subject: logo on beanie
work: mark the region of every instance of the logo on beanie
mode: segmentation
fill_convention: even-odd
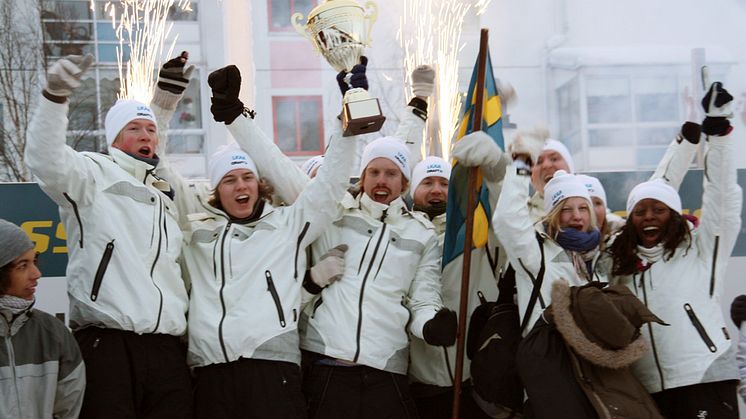
[[[232,155],[230,165],[247,165],[247,159],[245,156],[241,155]]]
[[[442,165],[438,163],[431,163],[426,166],[426,173],[442,173],[443,171]]]
[[[551,202],[554,204],[552,205],[556,204],[559,199],[561,199],[564,194],[562,190],[559,190],[553,194],[551,198]]]
[[[407,159],[405,155],[400,152],[396,152],[394,156],[394,157],[402,166],[406,166],[407,164]]]

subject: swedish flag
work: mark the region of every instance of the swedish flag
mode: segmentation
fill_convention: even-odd
[[[444,267],[463,252],[464,245],[466,213],[468,190],[468,168],[460,165],[455,160],[450,178],[442,266]],[[502,131],[502,111],[496,83],[492,71],[491,59],[488,52],[487,54],[482,112],[482,130],[493,138],[500,149],[504,149],[504,141]],[[488,190],[483,184],[481,174],[478,170],[477,179],[477,191],[478,202],[474,212],[473,247],[478,248],[484,246],[487,242],[491,210],[488,198]],[[457,141],[473,131],[473,120],[475,111],[476,95],[476,86],[479,60],[476,61],[471,78],[467,99],[464,104],[463,115],[457,137]]]

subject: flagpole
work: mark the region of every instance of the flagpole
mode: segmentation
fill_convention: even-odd
[[[465,347],[467,307],[468,303],[472,242],[476,193],[477,167],[469,167],[468,172],[468,182],[466,215],[462,274],[459,311],[458,316],[457,350],[455,367],[454,388],[452,411],[452,419],[459,419],[460,401]],[[480,35],[480,44],[478,62],[477,78],[475,88],[475,108],[473,120],[473,132],[481,130],[482,126],[482,117],[484,97],[484,91],[488,46],[488,29],[482,27]]]

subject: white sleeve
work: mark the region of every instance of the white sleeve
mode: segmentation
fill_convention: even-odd
[[[675,189],[678,190],[689,168],[697,149],[697,145],[691,143],[684,139],[680,143],[674,139],[669,145],[650,180],[659,178],[663,180]]]
[[[740,328],[740,334],[736,358],[739,371],[740,381],[738,388],[741,397],[746,403],[746,322],[742,322]]]
[[[426,125],[426,121],[421,118],[414,113],[414,107],[408,105],[401,116],[401,120],[394,135],[397,138],[403,140],[410,153],[411,162],[410,166],[412,168],[422,160],[422,146]]]
[[[437,237],[434,233],[432,237],[428,242],[418,263],[414,278],[410,286],[407,305],[412,313],[412,321],[410,325],[410,332],[419,338],[424,339],[423,330],[425,323],[432,318],[443,305],[441,295],[441,261],[442,251],[438,243]]]
[[[85,205],[91,203],[95,194],[95,179],[94,172],[97,165],[94,161],[77,152],[66,144],[66,138],[68,102],[60,104],[51,101],[42,96],[28,128],[28,136],[24,153],[24,159],[27,166],[38,179],[41,187],[58,205],[67,207],[71,205],[70,200],[74,200],[79,205]]]

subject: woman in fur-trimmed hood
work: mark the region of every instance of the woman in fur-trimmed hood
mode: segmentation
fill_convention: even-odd
[[[518,351],[519,370],[532,405],[528,417],[544,418],[662,418],[653,400],[627,367],[643,356],[648,349],[639,328],[647,322],[666,324],[646,308],[625,286],[603,287],[603,283],[592,283],[578,287],[570,287],[566,281],[560,280],[552,284],[552,304],[544,313],[545,326],[534,328],[521,344]]]

